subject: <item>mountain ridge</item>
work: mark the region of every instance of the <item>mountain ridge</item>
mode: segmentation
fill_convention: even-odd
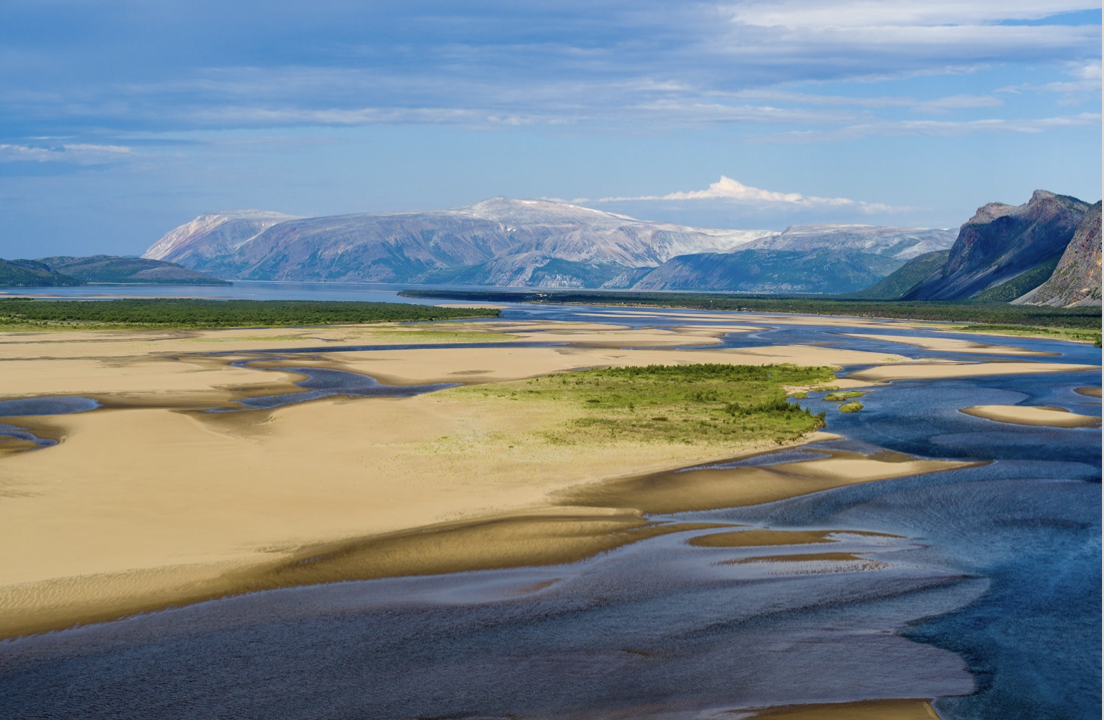
[[[299,218],[255,210],[205,214],[173,230],[152,245],[142,257],[171,260],[187,267],[234,279],[267,280],[481,284],[508,287],[633,287],[675,257],[705,254],[725,255],[745,249],[814,251],[834,243],[875,256],[892,256],[898,265],[933,244],[951,245],[950,231],[866,226],[796,226],[785,231],[709,229],[643,220],[553,200],[496,197],[458,208],[421,212],[381,213]],[[894,268],[877,259],[864,263],[887,273]]]

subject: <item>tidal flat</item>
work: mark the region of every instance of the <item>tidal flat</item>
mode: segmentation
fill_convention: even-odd
[[[502,318],[427,325],[205,330],[106,330],[0,336],[0,401],[79,396],[97,404],[81,413],[3,417],[2,423],[59,443],[1,454],[4,562],[0,563],[0,654],[0,707],[16,714],[64,713],[78,702],[153,718],[185,689],[174,682],[124,697],[118,684],[150,652],[209,698],[232,696],[230,711],[247,718],[271,715],[277,701],[284,717],[400,717],[464,712],[532,717],[690,717],[710,710],[769,717],[834,716],[997,717],[1011,706],[987,666],[1000,652],[956,647],[923,622],[984,606],[997,576],[986,569],[1026,542],[1033,511],[1066,516],[1064,530],[1029,541],[1075,567],[1100,555],[1078,539],[1093,522],[1077,514],[1099,499],[1099,433],[1093,429],[1002,424],[958,412],[969,407],[1023,404],[1099,421],[1099,409],[1076,392],[1099,382],[1100,350],[1054,340],[913,342],[926,331],[899,323],[785,318],[739,313],[611,313],[596,308],[504,309]],[[969,551],[946,537],[939,492],[954,494],[963,482],[993,489],[1015,528]],[[307,396],[305,368],[355,374],[395,387],[454,386],[405,397]],[[861,413],[818,417],[826,386],[869,390]],[[1004,482],[1078,496],[1081,508],[1053,498],[1033,510],[999,494]],[[248,635],[264,655],[215,679],[194,664],[227,664],[225,652]],[[804,445],[818,453],[760,465],[754,459]],[[249,399],[298,394],[305,401],[250,410]],[[918,491],[929,499],[887,518],[898,497]],[[278,689],[314,682],[326,703]],[[328,660],[303,646],[309,634],[336,649]],[[48,697],[59,682],[76,690],[69,700]],[[94,689],[85,680],[107,671],[108,682]],[[844,665],[862,680],[841,685]],[[346,673],[340,657],[363,663]],[[424,679],[395,679],[402,668]]]

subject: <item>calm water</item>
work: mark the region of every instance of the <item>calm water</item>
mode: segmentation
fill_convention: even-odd
[[[1101,710],[1101,430],[1004,425],[957,412],[966,405],[1023,402],[1100,416],[1100,404],[1072,389],[1100,383],[1100,373],[1056,374],[895,383],[866,394],[862,413],[842,414],[815,395],[801,403],[828,412],[828,430],[846,438],[743,462],[791,462],[826,449],[888,449],[926,457],[986,461],[979,467],[848,487],[762,506],[688,514],[678,519],[891,533],[904,539],[851,536],[829,550],[861,553],[865,562],[729,563],[756,554],[752,550],[689,547],[688,532],[645,541],[576,565],[350,583],[261,593],[0,644],[0,716],[62,718],[465,718],[718,717],[727,709],[783,702],[817,702],[878,697],[940,697],[937,707],[944,718],[1098,718]],[[810,325],[766,327],[754,338],[730,334],[725,344],[815,342],[915,357],[932,354],[915,347],[846,337],[847,328],[824,328]],[[1100,349],[1047,341],[993,340],[1057,354],[1056,362],[1100,364]],[[510,319],[587,319],[601,309],[540,306],[507,308]],[[347,378],[310,377],[316,392],[339,390]],[[608,318],[618,324],[659,325],[662,318]]]

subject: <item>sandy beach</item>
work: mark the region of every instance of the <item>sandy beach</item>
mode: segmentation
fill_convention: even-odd
[[[1098,427],[1102,424],[1100,418],[1078,415],[1060,407],[996,405],[966,407],[960,411],[965,414],[1005,423],[1066,428],[1091,427]]]
[[[572,561],[649,536],[688,528],[649,522],[643,515],[761,503],[853,484],[965,466],[957,463],[834,452],[827,458],[765,467],[671,472],[779,446],[727,445],[722,442],[652,443],[621,439],[570,446],[552,441],[548,431],[578,418],[579,409],[554,403],[521,403],[460,388],[406,398],[330,399],[260,411],[210,414],[202,408],[229,407],[240,397],[296,391],[294,370],[265,371],[231,364],[235,361],[265,358],[262,351],[312,344],[327,351],[266,362],[266,367],[313,366],[354,371],[394,384],[505,382],[583,368],[704,363],[746,364],[875,365],[860,382],[1001,372],[1049,372],[1070,367],[1027,363],[963,364],[812,346],[781,346],[712,350],[663,349],[662,345],[712,344],[720,331],[691,328],[630,330],[597,324],[479,322],[447,327],[350,327],[256,330],[25,333],[0,336],[0,399],[64,394],[95,398],[105,407],[83,414],[4,419],[61,443],[42,450],[0,456],[0,637],[44,630],[250,590],[339,580]],[[445,347],[345,352],[340,347],[363,345],[375,334],[394,345],[396,333],[439,339],[442,332],[480,333],[571,343],[552,347]],[[778,544],[809,542],[780,534]]]

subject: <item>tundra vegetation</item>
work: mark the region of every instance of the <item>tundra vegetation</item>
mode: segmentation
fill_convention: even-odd
[[[826,401],[831,401],[840,402],[845,400],[849,400],[860,397],[866,394],[864,391],[843,391],[841,392],[834,392],[827,395],[822,399]]]
[[[478,317],[499,317],[498,309],[476,309],[446,308],[398,303],[323,301],[279,301],[168,299],[126,299],[97,301],[75,300],[47,300],[11,298],[0,300],[0,330],[17,331],[59,329],[118,329],[137,328],[182,329],[299,326],[447,320]]]
[[[490,386],[476,386],[452,391],[527,403],[571,403],[582,415],[549,432],[548,439],[558,443],[591,443],[597,440],[625,440],[674,443],[719,442],[738,444],[768,440],[783,443],[825,426],[825,412],[816,414],[786,400],[787,387],[814,385],[835,379],[832,368],[783,365],[750,366],[714,364],[699,364],[680,366],[647,366],[588,370]]]
[[[863,409],[864,406],[858,401],[851,401],[842,404],[839,408],[840,412],[847,413],[853,413],[858,412]]]

